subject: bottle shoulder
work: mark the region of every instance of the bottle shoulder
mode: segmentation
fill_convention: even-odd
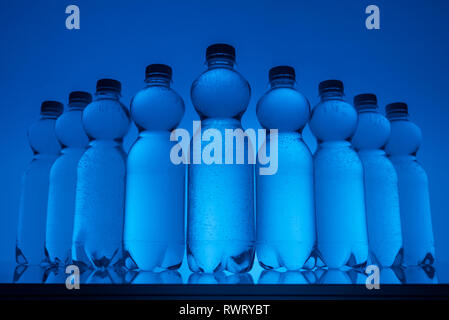
[[[89,143],[89,146],[82,155],[79,161],[78,167],[88,168],[105,168],[105,170],[118,163],[126,163],[126,154],[120,144],[114,141],[106,140],[94,140]]]
[[[384,172],[394,171],[394,167],[391,161],[383,150],[377,149],[372,150],[360,150],[358,153],[359,157],[362,162],[364,167],[369,168],[373,168],[374,171],[377,170]]]
[[[64,173],[68,171],[76,170],[78,164],[85,150],[84,149],[68,148],[63,149],[61,154],[54,162],[51,170],[51,174],[55,174]]]
[[[361,161],[359,157],[357,152],[352,147],[350,143],[346,141],[331,141],[320,143],[314,155],[315,163],[327,163],[331,167],[337,167],[341,166],[344,167],[350,165],[361,166]]]
[[[421,164],[416,160],[416,157],[407,155],[406,156],[402,156],[390,156],[389,158],[393,164],[399,176],[402,180],[407,179],[418,179],[427,182],[427,174],[425,170]]]

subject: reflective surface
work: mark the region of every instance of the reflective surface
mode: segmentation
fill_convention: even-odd
[[[319,269],[299,271],[286,271],[264,270],[257,264],[250,273],[233,274],[228,272],[206,273],[193,273],[189,271],[185,261],[179,270],[168,270],[161,272],[130,271],[118,268],[111,268],[103,270],[88,270],[80,274],[80,284],[194,284],[227,285],[231,284],[240,285],[263,285],[267,284],[280,285],[319,285],[342,284],[352,285],[357,284],[362,285],[366,284],[368,275],[364,271],[347,268],[343,269]],[[449,284],[449,263],[443,263],[435,266],[398,268],[388,268],[380,269],[380,276],[379,281],[380,285],[385,284]],[[45,284],[64,284],[69,274],[65,274],[65,268],[48,268],[37,266],[18,266],[12,262],[0,264],[0,283],[15,283],[20,284],[24,283]]]

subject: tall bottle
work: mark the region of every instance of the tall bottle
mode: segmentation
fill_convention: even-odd
[[[236,273],[249,271],[253,265],[255,232],[254,221],[254,164],[249,163],[249,156],[253,151],[250,140],[244,138],[243,154],[237,155],[236,148],[239,139],[232,139],[233,145],[225,144],[225,131],[238,133],[242,128],[240,119],[247,107],[250,97],[250,85],[234,68],[235,58],[235,50],[232,46],[224,44],[216,44],[208,47],[206,53],[208,69],[197,78],[192,85],[191,92],[192,102],[201,119],[201,130],[195,131],[191,146],[192,160],[189,167],[187,250],[189,267],[194,272],[211,272],[225,270]],[[232,159],[225,159],[232,153]],[[210,141],[206,145],[201,141]]]
[[[310,151],[304,142],[301,133],[310,116],[310,105],[306,97],[295,89],[295,69],[286,65],[272,68],[269,72],[270,89],[259,101],[257,105],[257,116],[263,127],[267,129],[278,129],[278,135],[271,141],[272,135],[267,136],[264,148],[273,152],[272,143],[277,144],[278,156],[278,165],[277,172],[272,175],[262,175],[259,170],[260,164],[256,164],[256,190],[257,254],[260,264],[267,269],[275,269],[281,267],[291,270],[297,270],[303,267],[310,256],[315,242],[315,217],[313,187],[313,159]]]
[[[128,111],[119,100],[121,89],[121,82],[111,79],[102,79],[97,82],[95,98],[83,111],[83,125],[90,140],[88,148],[81,157],[78,165],[77,178],[75,214],[72,247],[72,260],[81,267],[98,268],[105,268],[121,260],[122,256],[122,242],[124,215],[126,165],[125,154],[122,148],[122,139],[128,131],[130,123]]]
[[[356,131],[352,139],[352,145],[357,150],[363,166],[364,174],[365,198],[369,248],[373,263],[383,267],[398,266],[402,263],[402,239],[397,174],[391,162],[386,156],[384,149],[390,135],[390,122],[378,111],[377,98],[374,94],[361,94],[354,97],[354,105],[358,113],[358,122]]]
[[[46,229],[45,253],[48,261],[53,265],[58,265],[63,266],[69,264],[71,259],[71,250],[75,209],[75,204],[77,173],[78,163],[87,146],[89,140],[84,130],[82,122],[82,114],[84,109],[92,100],[90,93],[79,91],[70,92],[69,99],[68,110],[61,115],[57,120],[55,129],[57,137],[62,147],[62,153],[55,162],[52,167],[50,173],[50,180]]]
[[[435,255],[434,250],[434,242],[432,226],[427,174],[420,164],[416,160],[416,154],[421,144],[422,139],[421,130],[409,119],[408,108],[407,104],[399,102],[390,104],[386,106],[387,117],[390,121],[391,125],[391,135],[386,147],[386,151],[396,170],[398,177],[399,198],[404,250],[404,264],[409,266],[420,265],[429,265],[433,264]]]
[[[33,159],[23,175],[19,215],[18,232],[16,246],[16,262],[21,265],[40,265],[45,258],[45,234],[47,211],[50,169],[60,152],[61,147],[57,139],[55,132],[55,126],[56,120],[63,110],[63,106],[60,102],[54,101],[44,101],[41,106],[40,119],[29,128],[28,135],[29,142],[34,154]]]
[[[185,166],[172,163],[170,156],[171,150],[175,143],[170,140],[171,131],[176,128],[183,116],[185,109],[183,100],[170,86],[172,70],[169,66],[160,64],[151,64],[146,69],[146,86],[136,94],[131,103],[131,115],[139,130],[139,137],[130,150],[127,161],[127,182],[125,223],[124,232],[124,243],[128,258],[126,262],[128,269],[136,268],[148,271],[158,271],[158,269],[176,269],[181,265],[184,253],[184,212]]]
[[[319,83],[319,92],[321,100],[313,110],[310,125],[312,131],[319,143],[318,149],[314,155],[314,170],[317,242],[318,255],[329,268],[339,268],[345,265],[356,267],[366,264],[368,252],[362,163],[349,141],[355,131],[357,123],[357,113],[353,106],[343,100],[344,90],[342,82],[337,80],[328,80]]]

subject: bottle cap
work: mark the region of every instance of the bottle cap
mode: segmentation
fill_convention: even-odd
[[[52,116],[57,117],[61,115],[63,111],[63,104],[57,101],[43,101],[41,105],[41,115]]]
[[[163,77],[168,79],[171,80],[172,76],[172,69],[170,66],[163,64],[151,64],[146,67],[145,73],[146,79],[152,76],[154,76]]]
[[[71,104],[77,102],[85,103],[86,105],[92,102],[92,96],[90,93],[82,91],[74,91],[69,94],[69,104]]]
[[[235,49],[233,46],[226,44],[214,44],[209,46],[206,50],[206,60],[208,60],[212,58],[222,57],[230,59],[235,62]]]
[[[97,92],[110,91],[121,93],[121,84],[119,81],[112,79],[100,79],[99,81],[98,79],[96,86],[96,90]]]
[[[281,78],[288,78],[294,80],[295,80],[296,76],[294,67],[289,66],[278,66],[271,68],[269,71],[269,80],[270,82],[276,79]]]
[[[321,95],[326,92],[333,91],[335,91],[343,93],[344,91],[344,86],[342,81],[338,80],[326,80],[319,83],[319,94]]]
[[[389,104],[385,107],[387,118],[390,119],[397,115],[408,115],[408,106],[406,103],[402,102],[397,102]]]
[[[375,94],[367,93],[363,94],[361,94],[354,96],[353,103],[357,111],[367,109],[376,109],[377,107],[377,98]]]

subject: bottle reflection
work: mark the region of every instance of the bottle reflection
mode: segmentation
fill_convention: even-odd
[[[227,275],[223,272],[219,272],[215,273],[192,273],[188,280],[188,284],[254,284],[252,276],[248,273],[233,274]]]
[[[86,282],[86,284],[118,284],[123,283],[123,281],[119,273],[115,272],[114,270],[106,269],[99,269],[101,270],[96,270],[91,273],[88,278]]]
[[[232,274],[227,272],[207,273],[198,273],[184,274],[184,280],[182,274],[175,270],[167,270],[160,272],[151,272],[131,270],[127,271],[121,268],[110,268],[98,270],[87,269],[80,272],[80,284],[126,284],[130,285],[141,284],[208,284],[212,285],[231,284],[255,284],[251,273]],[[372,274],[366,274],[363,269],[358,270],[349,268],[335,269],[328,269],[318,268],[314,270],[287,271],[263,270],[258,278],[257,284],[284,285],[284,284],[303,285],[317,284],[322,285],[359,285],[363,286],[370,280],[372,284],[373,278],[369,278]],[[64,285],[72,273],[66,273],[65,267],[52,267],[46,268],[39,266],[16,265],[6,264],[0,267],[0,283],[57,284]],[[447,283],[445,269],[440,266],[438,270],[431,266],[415,266],[409,267],[380,268],[379,285],[426,284]]]
[[[404,268],[405,282],[407,284],[437,284],[438,282],[437,276],[435,268],[429,265],[425,265],[421,266],[412,266]]]
[[[17,265],[14,271],[13,280],[14,283],[43,283],[44,281],[45,268],[42,267],[37,265],[28,266],[26,265]]]
[[[183,280],[181,275],[178,271],[174,270],[167,270],[162,272],[138,271],[127,271],[125,278],[125,282],[128,284],[182,284]]]
[[[290,271],[282,272],[271,270],[266,270],[261,273],[258,284],[311,284],[315,283],[316,279],[314,272],[310,271]]]
[[[352,275],[352,279],[348,272],[340,269],[330,269],[326,270],[322,270],[324,271],[317,281],[318,284],[352,284],[354,280],[354,275]]]

